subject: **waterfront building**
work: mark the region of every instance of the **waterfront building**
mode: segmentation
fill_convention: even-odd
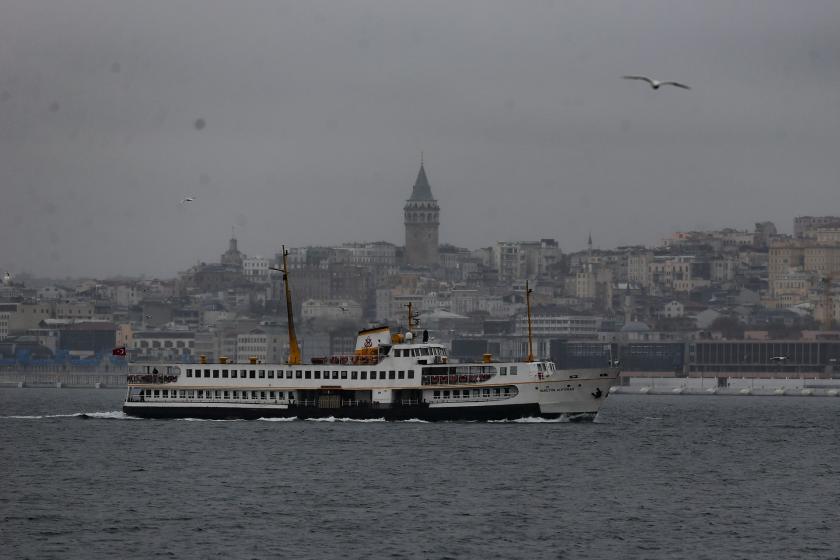
[[[840,228],[840,217],[836,216],[822,216],[818,217],[808,216],[799,216],[794,219],[794,237],[799,238],[810,237],[814,235],[815,231],[824,228]]]
[[[192,361],[187,358],[192,355],[195,344],[195,333],[187,331],[141,331],[134,333],[131,354],[131,360],[136,361],[167,360],[183,360]]]

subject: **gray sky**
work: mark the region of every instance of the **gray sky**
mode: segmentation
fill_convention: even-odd
[[[217,261],[234,226],[243,252],[270,256],[284,243],[292,246],[380,240],[403,244],[402,207],[411,190],[423,149],[432,189],[441,206],[441,242],[476,248],[498,241],[555,237],[566,251],[582,249],[590,228],[596,247],[652,243],[676,229],[751,226],[767,218],[789,232],[795,214],[840,214],[840,1],[493,2],[372,2],[1,0],[0,33],[0,268],[43,275],[175,274],[198,261]],[[693,90],[652,89],[620,78],[634,72],[688,82]],[[185,194],[197,197],[191,206],[178,204]]]

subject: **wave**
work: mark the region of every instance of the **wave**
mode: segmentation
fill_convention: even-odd
[[[486,421],[489,423],[568,423],[572,421],[570,417],[566,415],[559,416],[561,417],[551,419],[539,417],[529,417],[513,419],[491,420]]]
[[[348,422],[371,423],[386,422],[385,418],[365,419],[338,418],[331,416],[330,417],[316,418],[310,418],[306,421],[321,422]]]
[[[239,418],[213,419],[207,418],[197,418],[188,417],[184,418],[173,418],[178,421],[199,422],[243,422],[247,420]]]
[[[0,419],[40,419],[63,418],[74,418],[72,417],[87,419],[93,418],[98,419],[140,420],[138,418],[127,415],[121,411],[109,411],[105,412],[81,412],[69,414],[39,415],[18,415],[0,416]]]
[[[291,417],[264,417],[258,418],[258,421],[275,422],[289,422],[296,421],[299,419],[295,416]]]

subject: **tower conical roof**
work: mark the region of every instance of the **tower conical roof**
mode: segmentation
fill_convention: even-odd
[[[424,167],[423,163],[422,163],[415,183],[413,187],[412,194],[409,200],[434,200]]]

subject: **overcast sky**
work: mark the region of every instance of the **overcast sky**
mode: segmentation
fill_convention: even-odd
[[[15,273],[61,276],[135,274],[170,277],[199,261],[217,261],[234,227],[241,251],[272,256],[282,243],[292,246],[383,240],[403,245],[402,207],[411,190],[423,150],[432,190],[441,207],[440,241],[475,249],[499,241],[555,237],[566,252],[584,248],[589,230],[597,247],[654,243],[678,229],[733,227],[751,230],[755,221],[773,220],[781,231],[791,231],[794,215],[840,214],[840,3],[836,1],[540,2],[364,1],[360,2],[43,0],[0,0],[0,266]],[[693,90],[652,89],[620,77],[638,72],[689,83]],[[193,204],[179,204],[187,194],[197,197]]]

